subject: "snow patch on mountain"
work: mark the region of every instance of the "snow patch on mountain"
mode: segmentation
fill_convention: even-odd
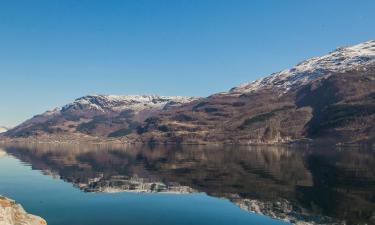
[[[0,133],[5,133],[8,129],[8,128],[1,126],[0,129]]]
[[[76,119],[81,117],[86,119],[101,115],[110,116],[118,115],[126,110],[130,110],[133,115],[141,114],[142,117],[143,114],[148,115],[149,113],[173,107],[177,107],[183,104],[199,99],[195,97],[188,97],[172,96],[172,97],[152,95],[127,95],[123,96],[113,95],[89,95],[77,99],[71,103],[61,107],[58,107],[35,116],[12,129],[7,132],[14,133],[38,124],[45,124],[47,127],[49,121],[54,123],[61,124],[60,118],[73,118],[73,122]]]
[[[62,112],[67,111],[73,109],[85,109],[103,112],[107,112],[109,111],[116,112],[120,112],[126,110],[140,111],[146,109],[162,109],[166,106],[176,106],[196,100],[199,98],[191,97],[172,96],[142,95],[128,95],[124,96],[114,95],[89,95],[77,99],[72,103],[63,106],[61,110]],[[47,113],[51,114],[56,113],[57,109]]]
[[[251,92],[266,88],[276,88],[285,92],[296,87],[303,85],[319,77],[328,76],[334,73],[343,73],[347,71],[358,70],[366,70],[367,66],[375,66],[375,40],[365,42],[349,47],[345,47],[339,48],[325,56],[311,58],[298,64],[292,68],[273,74],[267,77],[240,85],[231,89],[230,92]]]

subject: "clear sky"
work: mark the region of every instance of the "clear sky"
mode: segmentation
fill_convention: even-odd
[[[35,114],[66,103],[86,94],[149,94],[206,96],[216,92],[225,91],[238,84],[258,78],[289,67],[306,58],[324,54],[340,46],[350,45],[375,38],[375,0],[188,0],[62,0],[0,0],[0,125],[13,126]]]

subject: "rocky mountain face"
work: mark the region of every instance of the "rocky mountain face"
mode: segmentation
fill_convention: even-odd
[[[67,136],[73,138],[105,137],[108,138],[122,136],[132,133],[146,118],[157,114],[162,111],[177,107],[182,104],[196,100],[196,98],[188,97],[145,96],[137,96],[139,95],[129,96],[101,95],[90,95],[77,99],[73,102],[62,107],[51,110],[39,115],[35,116],[16,127],[8,131],[5,135],[11,137],[50,137]]]
[[[339,142],[375,141],[375,41],[368,41],[352,47],[340,48],[322,57],[316,57],[302,62],[290,69],[279,72],[265,78],[235,87],[227,92],[219,93],[181,107],[164,112],[158,117],[148,119],[139,132],[143,141],[160,142],[190,142],[194,143],[209,142],[240,143],[244,144],[261,143],[279,143],[305,139],[329,140]]]
[[[375,41],[369,41],[350,47],[340,48],[324,56],[313,58],[302,62],[290,69],[275,73],[267,77],[235,87],[227,92],[215,94],[205,98],[166,97],[148,96],[87,96],[63,107],[37,116],[6,133],[7,137],[39,137],[55,135],[84,138],[95,137],[115,138],[122,141],[136,142],[181,143],[238,143],[243,144],[264,143],[268,144],[289,142],[299,140],[309,139],[339,142],[352,142],[375,141]]]
[[[32,215],[27,213],[20,204],[16,203],[15,201],[2,196],[0,196],[0,224],[3,225],[15,225],[19,224],[26,225],[47,225],[47,224],[45,220],[37,216]]]

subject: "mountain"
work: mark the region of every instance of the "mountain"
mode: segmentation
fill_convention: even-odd
[[[166,97],[150,96],[109,96],[97,95],[80,98],[70,104],[34,117],[17,127],[5,133],[6,137],[48,137],[62,135],[72,138],[108,137],[130,142],[185,143],[228,143],[251,144],[258,143],[271,144],[310,139],[322,141],[349,142],[375,141],[375,40],[348,47],[339,48],[324,56],[308,59],[289,69],[276,73],[264,78],[237,86],[226,92],[218,93],[205,98]]]
[[[297,89],[313,81],[318,78],[326,77],[334,74],[343,73],[350,71],[366,71],[367,67],[374,67],[375,51],[375,40],[349,47],[343,48],[339,48],[325,56],[311,58],[298,64],[292,68],[271,75],[265,78],[250,82],[231,89],[231,92],[250,92],[269,88],[278,89],[286,92],[292,89],[293,90]]]
[[[216,142],[249,144],[256,143],[281,143],[304,139],[311,139],[328,141],[343,142],[375,141],[375,41],[369,41],[354,46],[337,49],[327,55],[310,59],[302,62],[290,69],[275,73],[267,77],[232,88],[230,91],[216,94],[192,103],[185,104],[182,108],[174,109],[155,118],[147,120],[140,131],[142,141],[161,142],[175,141],[189,143]],[[163,127],[162,132],[158,127]]]
[[[198,99],[191,97],[180,97],[178,96],[170,97],[151,95],[135,95],[127,96],[105,95],[89,95],[77,99],[73,102],[66,105],[60,108],[56,108],[39,115],[37,115],[5,133],[5,136],[12,137],[28,137],[53,138],[66,137],[70,138],[105,137],[114,137],[129,134],[142,123],[145,119],[158,113]]]

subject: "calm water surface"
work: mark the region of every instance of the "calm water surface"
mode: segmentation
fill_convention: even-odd
[[[76,225],[129,224],[133,225],[154,224],[230,224],[290,224],[279,219],[291,221],[306,221],[320,223],[338,223],[344,221],[348,224],[373,224],[375,220],[375,152],[369,148],[295,147],[185,147],[138,147],[91,145],[56,145],[40,144],[36,145],[14,144],[0,147],[0,195],[4,195],[19,201],[29,212],[42,216],[52,225]]]

